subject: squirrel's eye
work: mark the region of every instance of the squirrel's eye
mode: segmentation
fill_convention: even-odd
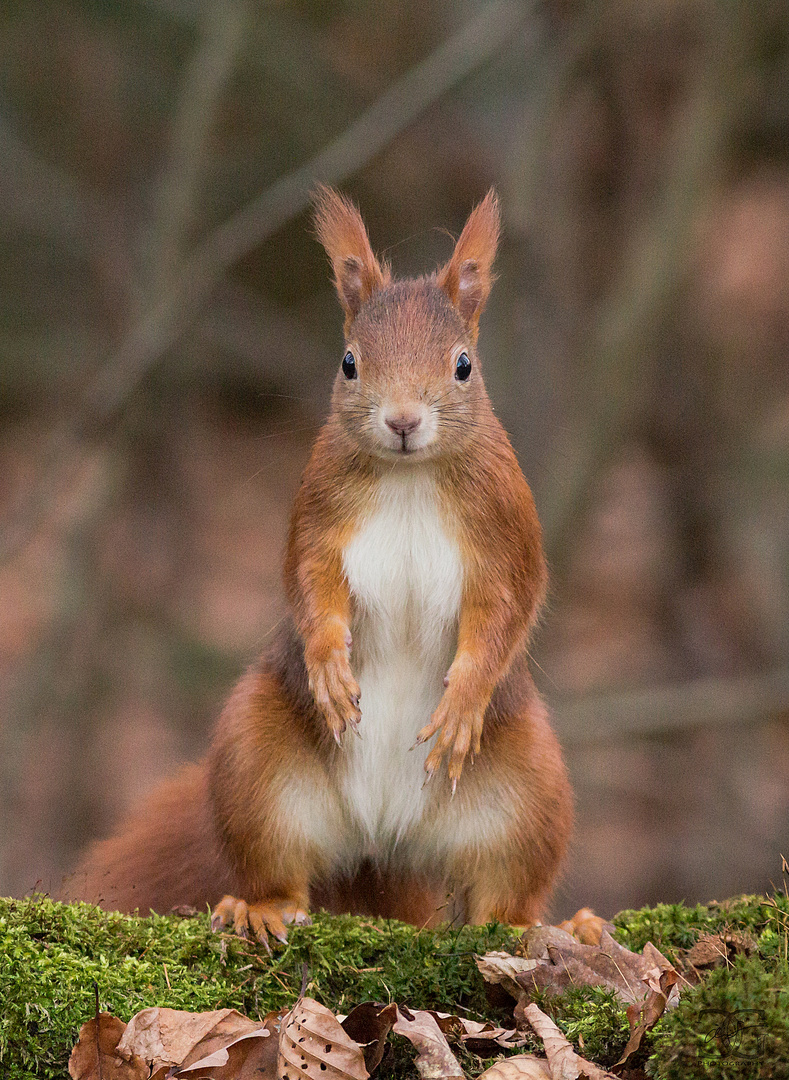
[[[455,378],[460,381],[465,381],[469,376],[471,372],[471,362],[466,352],[462,352],[457,358],[455,374]]]
[[[342,362],[342,369],[343,373],[347,379],[353,379],[357,378],[357,371],[354,357],[351,351],[347,351]]]

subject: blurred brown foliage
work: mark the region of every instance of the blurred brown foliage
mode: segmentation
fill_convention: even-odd
[[[199,753],[225,693],[282,613],[279,565],[290,500],[326,404],[341,345],[341,321],[305,207],[313,180],[339,182],[361,205],[375,245],[401,273],[422,272],[443,260],[470,207],[493,182],[502,196],[506,233],[481,344],[490,392],[536,492],[554,572],[550,608],[534,647],[535,670],[564,739],[579,798],[576,843],[556,911],[591,903],[607,913],[624,906],[766,888],[789,841],[789,10],[780,0],[643,0],[464,3],[428,0],[257,3],[253,0],[8,0],[0,10],[0,669],[2,677],[0,892],[55,889],[79,848],[179,761]]]

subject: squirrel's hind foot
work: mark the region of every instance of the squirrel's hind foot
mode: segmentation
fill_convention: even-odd
[[[231,927],[233,933],[243,938],[254,938],[270,952],[269,934],[282,943],[287,943],[287,925],[303,926],[312,924],[307,912],[296,901],[288,899],[258,902],[251,904],[227,894],[214,908],[211,919],[211,929],[216,932]]]

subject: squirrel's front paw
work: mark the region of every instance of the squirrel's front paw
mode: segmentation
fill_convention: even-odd
[[[308,671],[310,688],[317,704],[324,716],[337,744],[341,746],[341,737],[348,724],[358,735],[358,724],[361,719],[360,702],[360,689],[352,673],[345,650],[335,649],[327,660],[308,665]]]
[[[484,715],[484,710],[473,711],[466,709],[459,709],[447,700],[445,695],[433,715],[429,724],[420,731],[416,741],[416,745],[422,744],[438,732],[438,737],[425,762],[425,769],[429,780],[440,765],[445,756],[449,753],[448,772],[454,794],[468,753],[477,754],[480,749]]]

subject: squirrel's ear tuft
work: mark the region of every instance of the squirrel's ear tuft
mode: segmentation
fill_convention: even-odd
[[[500,217],[498,199],[492,187],[481,203],[476,206],[466,223],[449,262],[437,272],[437,280],[459,312],[469,330],[476,336],[479,317],[487,301],[494,278],[491,272],[496,253],[500,230]]]
[[[346,328],[351,324],[364,302],[388,280],[388,270],[380,265],[373,254],[365,227],[358,209],[353,204],[334,189],[320,185],[314,195],[314,215],[317,234],[331,260],[336,288],[346,316]]]

